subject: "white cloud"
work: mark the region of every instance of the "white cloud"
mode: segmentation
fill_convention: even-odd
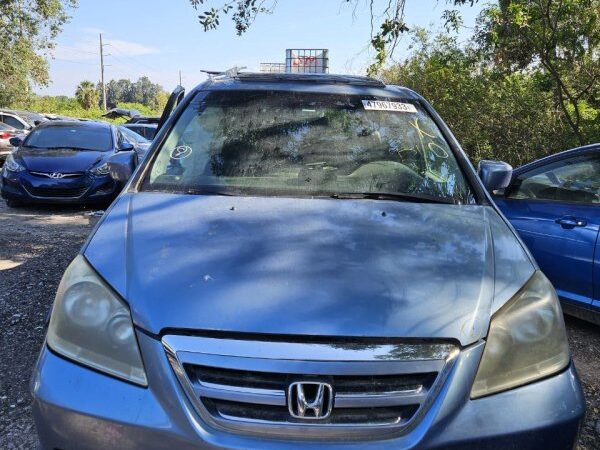
[[[78,61],[83,62],[99,59],[99,42],[98,38],[90,38],[71,44],[73,45],[57,44],[55,49],[51,52],[52,57],[58,60]],[[149,55],[159,53],[158,49],[135,42],[117,39],[104,39],[103,42],[108,45],[105,48],[105,53],[113,53],[117,56],[132,57]]]

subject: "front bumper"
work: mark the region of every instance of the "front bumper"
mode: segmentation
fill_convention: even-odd
[[[343,442],[288,441],[239,435],[213,429],[201,421],[192,408],[169,364],[162,343],[143,333],[137,332],[149,383],[149,388],[138,387],[76,364],[60,357],[44,346],[32,378],[33,413],[43,449],[81,450],[102,448],[137,449],[291,449],[300,447],[308,449],[340,448],[351,449],[445,449],[449,448],[498,449],[514,448],[525,449],[573,449],[585,408],[585,402],[576,371],[572,365],[560,374],[510,391],[471,401],[469,394],[483,348],[482,342],[462,351],[435,401],[416,427],[406,434],[392,439],[379,440],[375,434],[371,440],[359,442]]]
[[[75,178],[53,179],[35,176],[26,172],[9,172],[4,169],[1,173],[1,186],[0,191],[2,198],[25,203],[79,204],[91,203],[106,203],[112,201],[118,194],[122,188],[109,175],[96,177],[88,174]],[[55,196],[51,192],[56,192]]]

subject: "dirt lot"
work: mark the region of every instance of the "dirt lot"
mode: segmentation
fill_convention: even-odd
[[[0,449],[35,449],[36,435],[31,416],[30,398],[28,385],[31,371],[43,340],[45,322],[58,283],[65,268],[78,251],[97,218],[86,215],[86,210],[63,208],[28,208],[12,210],[6,208],[4,202],[0,202],[0,306]],[[573,356],[583,382],[588,404],[588,412],[581,435],[579,448],[587,450],[600,449],[600,328],[575,319],[566,319]]]

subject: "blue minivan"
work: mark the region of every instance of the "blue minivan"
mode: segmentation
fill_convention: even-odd
[[[497,205],[511,222],[529,248],[541,269],[553,284],[562,303],[563,310],[572,315],[600,324],[600,243],[599,239],[600,219],[600,143],[562,152],[530,163],[515,170],[510,185],[495,197]]]
[[[329,75],[231,73],[213,77],[185,97],[160,129],[147,156],[66,271],[56,294],[46,338],[32,378],[33,412],[42,448],[47,449],[359,449],[573,449],[586,407],[579,379],[570,355],[561,308],[555,290],[504,217],[499,212],[486,191],[507,187],[511,172],[505,163],[482,163],[479,178],[448,128],[428,103],[413,91],[364,77]]]

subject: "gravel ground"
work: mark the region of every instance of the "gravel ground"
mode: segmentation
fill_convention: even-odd
[[[31,415],[29,384],[30,375],[44,337],[44,326],[57,286],[66,267],[76,254],[97,219],[87,215],[88,211],[70,208],[33,208],[9,209],[0,201],[0,308],[0,449],[35,449],[36,435]],[[600,450],[600,328],[574,318],[567,318],[567,327],[574,360],[583,383],[587,401],[587,415],[580,437],[579,448],[583,450]]]

